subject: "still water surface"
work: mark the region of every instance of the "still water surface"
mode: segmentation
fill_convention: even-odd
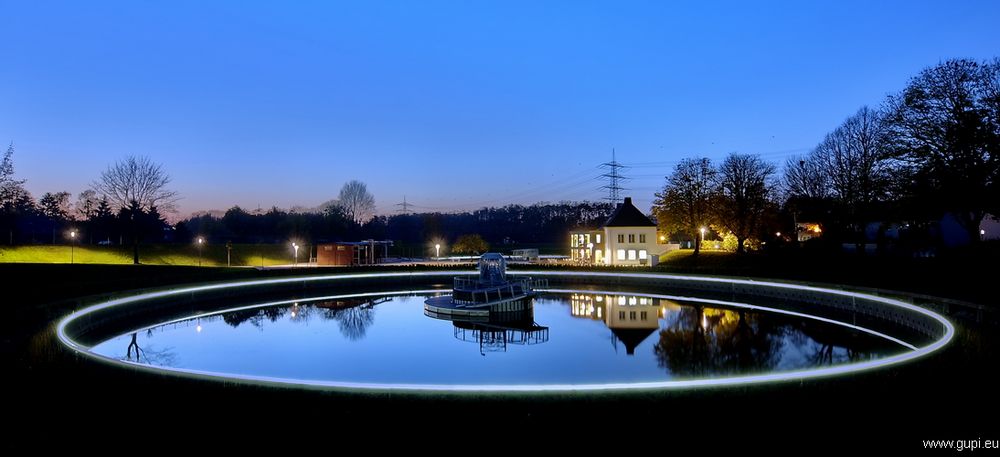
[[[811,368],[865,360],[905,352],[907,348],[881,338],[833,324],[775,314],[699,306],[637,295],[563,294],[548,293],[534,299],[533,314],[491,323],[454,322],[425,316],[422,303],[428,296],[410,295],[310,301],[235,311],[177,321],[116,337],[94,346],[93,351],[113,358],[155,365],[233,374],[342,382],[440,384],[529,384],[637,382],[716,377]]]

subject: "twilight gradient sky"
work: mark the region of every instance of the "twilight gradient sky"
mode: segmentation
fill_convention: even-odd
[[[345,180],[366,181],[382,213],[392,212],[404,196],[420,210],[449,211],[491,205],[602,198],[597,166],[616,148],[620,161],[632,165],[628,192],[645,211],[676,159],[693,156],[719,158],[732,151],[759,153],[777,162],[808,149],[863,104],[878,105],[887,93],[897,91],[920,69],[951,57],[988,58],[1000,55],[1000,1],[735,3],[707,6],[694,2],[470,1],[258,2],[63,2],[0,0],[0,141],[14,141],[16,171],[36,197],[47,191],[81,192],[109,163],[129,154],[143,154],[164,165],[182,196],[181,213],[230,207],[313,206],[334,197]]]

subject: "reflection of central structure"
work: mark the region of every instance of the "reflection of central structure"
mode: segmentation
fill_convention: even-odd
[[[506,262],[500,254],[488,253],[481,256],[479,263],[479,277],[454,277],[453,294],[428,299],[425,303],[425,310],[435,314],[453,316],[488,318],[497,313],[516,312],[531,309],[531,297],[535,295],[534,289],[539,286],[544,287],[546,280],[534,280],[530,277],[508,278],[506,272]]]
[[[482,354],[487,352],[506,351],[508,344],[530,345],[548,342],[548,328],[533,322],[532,298],[535,294],[535,287],[545,287],[546,280],[534,280],[530,277],[508,278],[506,271],[506,262],[500,254],[489,253],[479,257],[479,277],[454,277],[453,294],[430,298],[425,301],[425,314],[433,318],[453,321],[455,337],[459,340],[478,343]]]

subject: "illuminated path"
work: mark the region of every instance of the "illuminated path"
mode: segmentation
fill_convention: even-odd
[[[343,390],[463,392],[587,392],[682,389],[744,385],[821,378],[861,372],[892,366],[924,357],[944,347],[954,338],[955,327],[944,317],[927,309],[897,300],[868,294],[795,284],[753,280],[646,273],[547,271],[511,271],[515,275],[523,275],[603,279],[626,278],[649,280],[666,280],[752,286],[845,297],[873,302],[885,307],[901,309],[927,317],[941,325],[942,335],[931,343],[918,347],[894,337],[864,327],[819,316],[738,302],[673,295],[642,294],[649,297],[692,302],[696,302],[777,313],[839,325],[890,340],[911,350],[902,354],[878,359],[827,367],[740,376],[628,383],[578,384],[435,384],[365,383],[256,376],[168,367],[158,367],[112,358],[92,352],[90,348],[74,340],[67,330],[70,324],[95,312],[138,304],[144,301],[200,292],[255,286],[338,281],[354,279],[432,277],[467,275],[471,271],[441,271],[437,272],[395,272],[348,274],[268,279],[212,284],[152,292],[98,303],[75,312],[61,319],[57,327],[57,336],[64,345],[89,358],[102,362],[153,373],[178,375],[192,378],[222,381],[239,381],[257,384]],[[441,288],[342,295],[315,298],[342,298],[442,292]],[[292,303],[296,299],[217,311],[211,314]],[[622,292],[564,289],[545,289],[550,292],[581,292],[618,295]]]

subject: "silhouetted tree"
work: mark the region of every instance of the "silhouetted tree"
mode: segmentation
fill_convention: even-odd
[[[148,157],[129,156],[107,168],[93,186],[120,214],[125,210],[130,217],[125,221],[131,226],[130,230],[133,247],[133,263],[139,265],[139,251],[140,229],[136,224],[140,222],[140,216],[156,208],[172,210],[179,197],[177,193],[168,189],[167,186],[170,182],[170,177],[160,165],[152,162]]]
[[[365,184],[355,179],[344,184],[340,191],[338,198],[338,204],[343,210],[347,217],[359,224],[363,224],[373,217],[375,209],[375,201],[373,196],[369,193]]]
[[[973,241],[980,240],[980,225],[987,211],[998,210],[1000,167],[1000,60],[981,63],[964,59],[952,59],[923,70],[911,80],[902,92],[888,98],[887,105],[893,142],[901,156],[916,168],[911,190],[923,206],[937,213],[951,212]]]
[[[719,167],[718,175],[720,190],[718,223],[733,233],[737,242],[736,251],[743,254],[745,242],[748,238],[758,236],[765,211],[771,204],[771,192],[770,181],[775,169],[774,165],[761,160],[759,156],[733,153],[728,156]]]
[[[829,186],[830,194],[840,206],[843,217],[848,223],[858,243],[862,243],[865,223],[873,217],[874,204],[889,198],[895,176],[902,171],[888,142],[887,125],[881,113],[864,106],[855,114],[847,119],[836,129],[827,135],[811,154],[810,161],[820,168]]]
[[[695,256],[700,252],[700,228],[713,222],[713,201],[719,196],[717,177],[717,172],[708,158],[699,159],[683,159],[675,168],[674,172],[669,176],[663,190],[657,193],[653,206],[653,212],[661,229],[666,232],[683,231],[691,235],[695,242]]]

